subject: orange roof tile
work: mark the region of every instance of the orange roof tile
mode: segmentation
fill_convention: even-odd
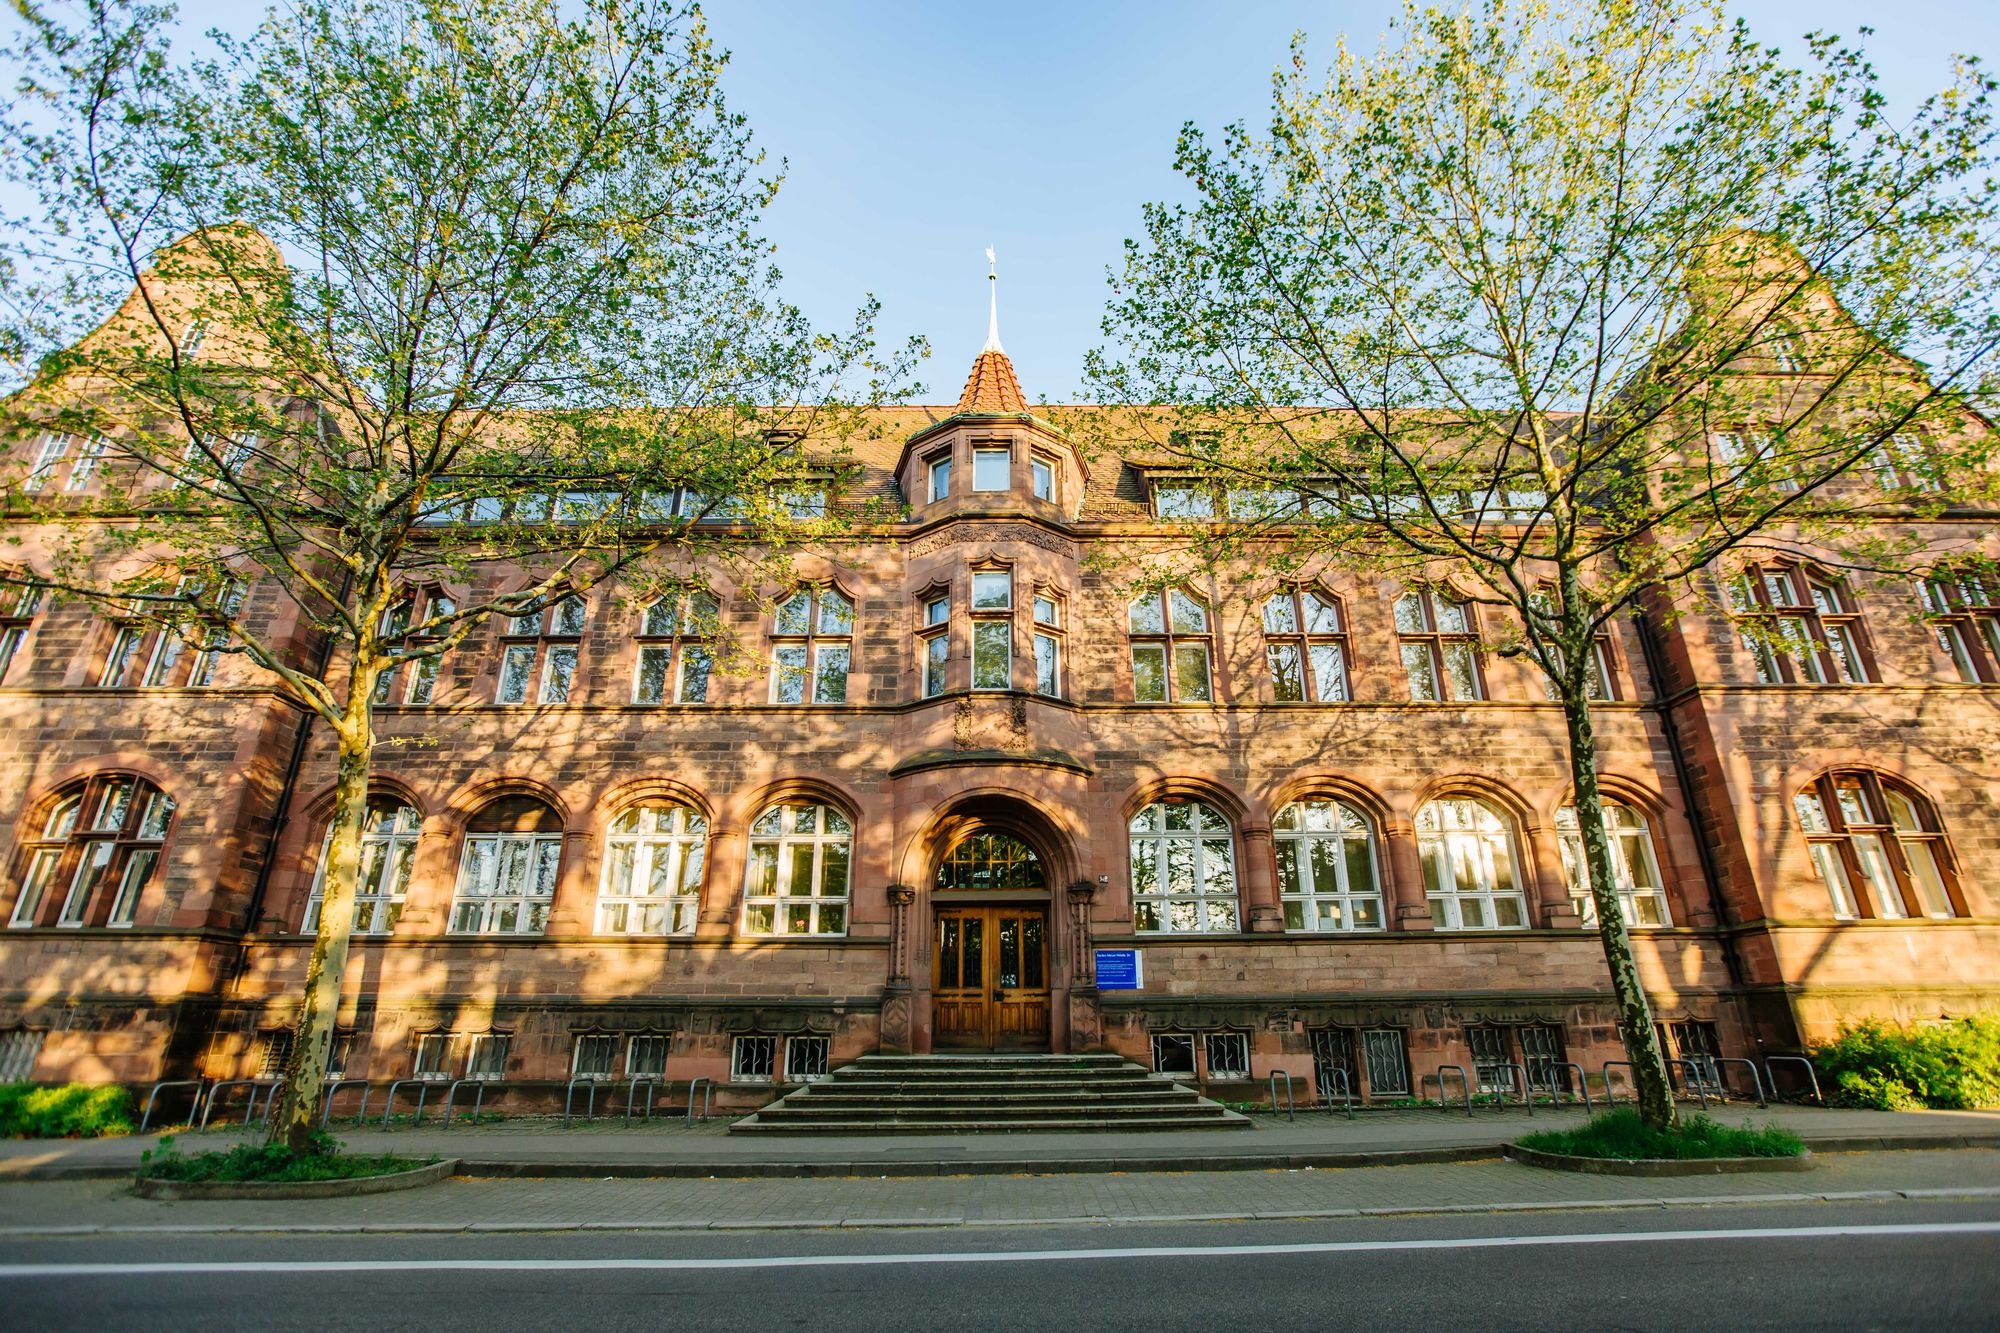
[[[995,349],[980,352],[975,361],[956,409],[957,413],[979,413],[1000,414],[1028,412],[1028,406],[1011,362],[1004,352]]]

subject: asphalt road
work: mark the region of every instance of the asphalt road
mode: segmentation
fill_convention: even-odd
[[[1062,1228],[921,1228],[876,1232],[772,1231],[726,1235],[584,1234],[325,1236],[162,1236],[23,1240],[0,1247],[0,1329],[47,1329],[612,1329],[1011,1330],[1214,1330],[1347,1328],[2000,1328],[2000,1209],[1991,1204],[1905,1202],[1663,1209],[1304,1222]]]

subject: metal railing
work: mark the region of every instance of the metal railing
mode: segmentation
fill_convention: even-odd
[[[1441,1065],[1434,1073],[1421,1076],[1419,1087],[1421,1098],[1424,1089],[1434,1079],[1438,1085],[1438,1105],[1441,1110],[1448,1110],[1445,1076],[1447,1072],[1457,1073],[1460,1084],[1465,1108],[1468,1118],[1472,1116],[1471,1082],[1464,1067],[1454,1064]]]
[[[1284,1078],[1285,1100],[1288,1120],[1295,1122],[1296,1118],[1293,1089],[1294,1076],[1288,1072],[1273,1069],[1268,1076],[1270,1113],[1275,1114],[1278,1104],[1277,1100],[1278,1080]]]
[[[202,1114],[199,1128],[205,1132],[224,1089],[240,1086],[250,1089],[244,1112],[243,1125],[248,1126],[255,1117],[260,1088],[268,1087],[269,1093],[265,1114],[267,1120],[273,1111],[279,1087],[278,1081],[252,1078],[220,1080],[210,1088]]]
[[[138,1132],[146,1133],[159,1094],[166,1089],[185,1087],[194,1087],[196,1091],[188,1111],[188,1122],[192,1123],[203,1102],[206,1088],[206,1079],[161,1080],[152,1085],[146,1100]]]
[[[1824,1106],[1825,1100],[1817,1079],[1816,1070],[1810,1059],[1800,1056],[1773,1055],[1765,1057],[1766,1076],[1772,1091],[1772,1096],[1776,1096],[1776,1081],[1771,1066],[1776,1063],[1781,1062],[1799,1065],[1805,1069],[1811,1087],[1814,1100],[1817,1104]]]
[[[1351,1121],[1355,1118],[1354,1109],[1355,1101],[1346,1070],[1335,1068],[1325,1071],[1330,1078],[1337,1080],[1344,1101],[1347,1117]],[[1330,1113],[1333,1109],[1331,1099],[1327,1098],[1327,1108]]]
[[[424,1077],[399,1079],[391,1082],[385,1095],[385,1109],[383,1114],[382,1125],[385,1130],[389,1128],[396,1092],[401,1087],[414,1085],[420,1088],[412,1127],[421,1126],[429,1089],[439,1083],[439,1079]]]

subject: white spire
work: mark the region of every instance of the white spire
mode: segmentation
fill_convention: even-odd
[[[989,261],[990,306],[989,315],[989,331],[982,352],[1004,352],[1000,342],[998,330],[997,301],[997,262],[994,248],[989,245],[986,249],[986,254]]]

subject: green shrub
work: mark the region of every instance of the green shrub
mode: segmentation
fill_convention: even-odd
[[[1662,1132],[1646,1127],[1635,1108],[1625,1107],[1599,1115],[1580,1128],[1532,1133],[1519,1140],[1520,1147],[1571,1156],[1625,1160],[1696,1159],[1727,1157],[1796,1157],[1806,1150],[1798,1135],[1777,1126],[1741,1127],[1726,1125],[1700,1114],[1683,1116],[1674,1131]]]
[[[74,1083],[54,1086],[21,1083],[0,1085],[0,1137],[13,1138],[93,1137],[129,1134],[134,1131],[132,1095],[122,1087]]]
[[[1813,1059],[1835,1104],[1890,1110],[1941,1109],[1976,1109],[2000,1106],[2000,1013],[1983,1013],[1912,1028],[1872,1020],[1844,1030],[1837,1038],[1815,1049]]]
[[[438,1160],[434,1157],[419,1159],[390,1156],[350,1156],[339,1141],[323,1131],[316,1133],[306,1152],[296,1153],[283,1144],[245,1143],[228,1149],[183,1156],[170,1137],[162,1137],[158,1149],[144,1151],[137,1175],[164,1180],[202,1182],[298,1182],[376,1176],[411,1170]]]

